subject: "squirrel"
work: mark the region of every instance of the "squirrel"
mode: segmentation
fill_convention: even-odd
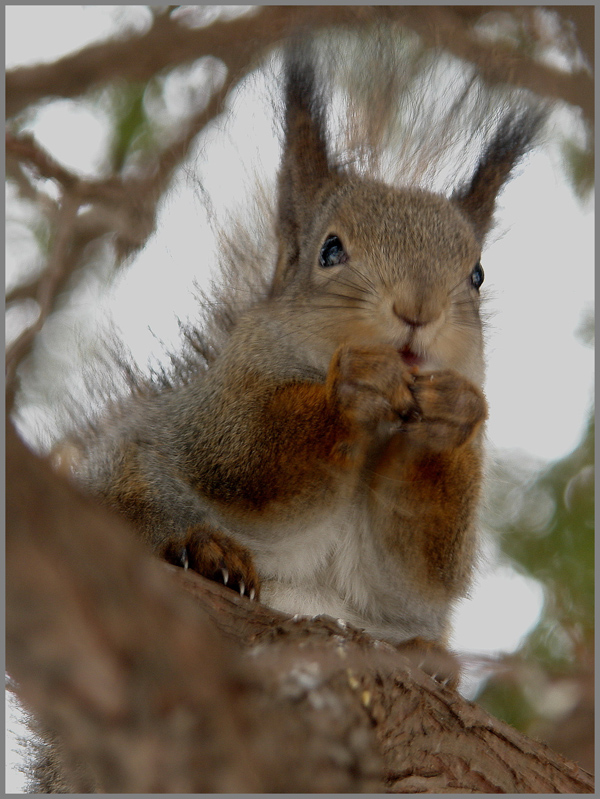
[[[454,602],[467,592],[478,550],[477,518],[482,484],[484,427],[488,409],[483,391],[484,365],[480,289],[485,277],[480,258],[498,194],[539,130],[540,114],[527,108],[511,108],[501,117],[471,176],[447,196],[419,187],[397,187],[363,175],[331,157],[327,136],[327,105],[319,88],[317,66],[305,41],[289,43],[284,56],[284,142],[278,177],[275,225],[277,256],[268,290],[236,318],[222,347],[208,366],[171,383],[142,387],[109,409],[92,434],[81,436],[76,478],[82,487],[125,516],[158,555],[279,610],[302,615],[326,614],[396,644],[414,639],[445,643]]]

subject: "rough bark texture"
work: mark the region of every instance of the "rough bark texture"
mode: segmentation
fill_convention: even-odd
[[[120,520],[82,498],[25,448],[9,425],[7,433],[7,666],[21,700],[55,743],[53,757],[37,775],[43,787],[69,792],[437,792],[580,793],[593,791],[593,779],[579,767],[493,718],[420,670],[410,654],[326,618],[294,619],[237,596],[233,591],[152,559]]]

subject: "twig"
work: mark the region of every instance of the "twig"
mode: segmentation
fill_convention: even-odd
[[[23,134],[19,137],[7,131],[5,138],[6,149],[8,153],[32,165],[42,177],[55,179],[66,189],[74,189],[80,181],[77,177],[65,169],[38,145],[32,134]]]
[[[227,79],[202,110],[193,117],[177,140],[163,149],[142,176],[125,180],[115,177],[101,181],[83,179],[68,170],[49,155],[30,134],[19,135],[6,133],[6,149],[8,154],[31,167],[42,177],[54,180],[62,187],[64,193],[57,221],[57,235],[48,265],[42,274],[26,285],[17,286],[6,296],[7,305],[28,298],[35,298],[41,308],[35,322],[22,332],[8,349],[6,356],[6,382],[11,404],[14,394],[14,381],[18,365],[28,352],[54,306],[54,299],[65,280],[77,267],[78,258],[68,257],[73,243],[81,238],[81,226],[90,224],[90,212],[82,220],[77,220],[77,210],[86,202],[98,205],[92,215],[97,223],[92,239],[110,231],[117,231],[117,254],[122,259],[133,249],[142,245],[154,229],[156,204],[166,189],[177,166],[185,157],[196,136],[219,111],[233,81],[233,76],[229,74]],[[83,237],[88,244],[90,235]]]
[[[479,41],[461,19],[462,7],[431,6],[426,8],[428,13],[423,13],[423,7],[406,7],[405,23],[419,34],[431,46],[442,47],[457,56],[476,65],[481,75],[489,84],[508,83],[524,88],[551,99],[561,99],[570,104],[580,106],[591,125],[594,118],[594,107],[593,76],[587,71],[569,73],[543,64],[514,48],[504,45]],[[492,7],[505,9],[515,13],[515,7]],[[593,15],[588,20],[593,26]]]
[[[46,268],[38,283],[36,296],[39,306],[39,314],[35,322],[23,331],[7,350],[6,357],[6,383],[10,398],[14,397],[16,370],[25,355],[30,351],[36,336],[42,328],[55,304],[57,293],[57,288],[62,280],[64,272],[64,263],[71,238],[80,202],[73,194],[65,193],[62,200],[59,212],[56,237],[53,246]]]
[[[212,96],[206,106],[191,119],[183,132],[175,141],[164,147],[147,167],[144,175],[126,180],[115,177],[103,181],[83,179],[68,170],[49,155],[30,134],[17,135],[6,133],[6,153],[19,163],[33,168],[38,175],[55,181],[81,203],[104,204],[105,212],[92,214],[98,224],[90,226],[90,212],[78,219],[73,230],[74,242],[84,238],[84,244],[106,232],[117,231],[117,248],[123,254],[142,245],[153,230],[156,204],[166,189],[176,168],[186,156],[197,135],[221,110],[223,101],[233,82],[233,75],[229,77]],[[43,275],[12,289],[6,296],[6,305],[26,299],[36,299]],[[21,172],[20,190],[31,198],[37,195]],[[64,277],[76,268],[76,263],[67,270],[65,263]],[[90,236],[90,227],[95,230]]]
[[[41,147],[32,134],[25,134],[17,135],[7,132],[5,138],[7,154],[12,156],[27,164],[41,177],[54,180],[66,191],[81,204],[100,200],[104,202],[118,203],[122,192],[122,182],[119,178],[113,177],[103,180],[89,180],[82,178],[65,168]]]

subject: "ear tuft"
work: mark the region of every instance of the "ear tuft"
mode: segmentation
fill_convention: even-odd
[[[326,142],[325,102],[317,86],[314,62],[315,57],[309,40],[296,39],[289,44],[285,52],[285,138],[281,177],[282,182],[291,178],[301,178],[294,187],[300,198],[309,201],[322,184],[330,175]],[[286,174],[291,168],[293,175]]]
[[[278,208],[277,216],[279,243],[279,259],[273,287],[274,293],[281,286],[287,273],[292,269],[298,258],[301,233],[315,211],[315,200],[321,188],[330,180],[334,173],[328,161],[326,141],[325,103],[317,87],[314,60],[310,40],[297,38],[288,44],[284,54],[285,100],[284,147],[279,175]]]
[[[493,138],[486,148],[471,180],[455,192],[451,198],[460,208],[472,224],[478,239],[482,244],[492,224],[497,195],[510,177],[512,171],[521,158],[530,150],[547,114],[545,110],[528,108],[523,110],[512,110],[505,115],[498,126]]]

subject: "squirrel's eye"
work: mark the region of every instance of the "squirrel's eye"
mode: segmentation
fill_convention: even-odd
[[[479,290],[484,281],[484,271],[479,260],[473,269],[470,277],[471,283],[476,290]]]
[[[319,256],[319,262],[322,267],[329,267],[345,263],[348,259],[348,255],[345,251],[341,241],[336,235],[330,235],[325,240],[321,248]]]

